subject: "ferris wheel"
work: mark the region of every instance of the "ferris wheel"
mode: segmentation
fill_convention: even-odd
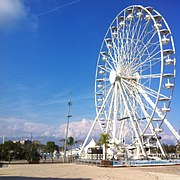
[[[97,121],[99,123],[102,133],[109,133],[111,138],[111,143],[124,148],[130,153],[147,157],[153,148],[160,149],[161,153],[165,156],[165,152],[160,141],[164,123],[179,141],[180,137],[166,118],[167,114],[170,110],[170,106],[175,82],[175,67],[176,63],[175,50],[172,34],[167,23],[160,13],[151,7],[145,7],[138,5],[134,5],[126,8],[116,16],[110,25],[105,35],[100,51],[97,63],[95,82],[95,103],[97,115],[85,141],[85,144]]]

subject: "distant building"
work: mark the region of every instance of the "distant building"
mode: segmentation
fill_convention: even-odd
[[[32,141],[27,139],[23,140],[20,140],[20,142],[19,140],[20,144],[27,145],[32,144]]]
[[[14,140],[13,143],[19,143],[23,145],[27,145],[32,144],[40,145],[42,143],[38,140],[32,140],[32,141],[28,139],[23,139],[25,140]]]
[[[40,145],[42,143],[38,140],[34,140],[33,139],[32,144]]]

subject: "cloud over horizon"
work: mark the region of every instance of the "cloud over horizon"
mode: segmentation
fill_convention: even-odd
[[[40,123],[31,122],[20,119],[14,118],[0,118],[0,124],[1,124],[0,128],[0,132],[1,132],[0,136],[13,137],[21,138],[24,137],[30,137],[31,133],[33,134],[33,137],[39,137],[48,138],[52,137],[57,138],[63,138],[65,137],[66,127],[66,123],[61,124],[58,126],[51,125]],[[82,119],[83,120],[79,121],[70,122],[68,136],[72,136],[76,139],[81,139],[85,138],[92,124],[92,120]],[[95,131],[96,133],[100,133],[99,128],[95,126]]]
[[[60,140],[61,139],[65,138],[66,127],[67,123],[63,123],[57,126],[45,124],[46,123],[37,123],[24,120],[16,118],[4,118],[0,117],[0,125],[1,123],[0,129],[0,133],[1,131],[0,137],[4,136],[10,138],[17,138],[21,139],[23,137],[30,137],[32,132],[32,134],[34,139],[39,138],[44,140],[52,138]],[[83,119],[79,121],[70,121],[69,128],[68,136],[72,136],[77,140],[83,140],[87,135],[91,127],[93,122],[92,120],[88,120],[84,118],[85,119]],[[163,142],[170,144],[175,144],[177,141],[173,135],[168,132],[163,132],[161,135]],[[97,124],[92,133],[91,137],[98,137],[101,132],[97,122]]]

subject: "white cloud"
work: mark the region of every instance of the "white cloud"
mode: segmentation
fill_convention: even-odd
[[[15,28],[21,28],[22,25],[28,26],[34,29],[35,28],[37,28],[37,18],[29,12],[28,8],[25,7],[24,1],[20,0],[0,0],[0,30],[7,30],[5,31]]]
[[[30,122],[21,119],[15,118],[0,118],[0,124],[1,124],[0,128],[1,136],[4,135],[10,137],[21,137],[22,135],[25,136],[30,136],[30,135],[32,132],[34,136],[38,136],[51,135],[54,131],[54,127],[52,127],[46,124]]]
[[[55,126],[41,123],[29,122],[30,121],[14,118],[2,118],[1,116],[0,121],[0,136],[4,135],[7,137],[30,137],[32,132],[34,138],[39,138],[44,140],[50,138],[61,139],[65,138],[66,127],[67,123],[60,124],[59,126]],[[93,121],[85,119],[83,119],[79,121],[70,121],[69,128],[68,136],[72,136],[77,140],[84,140],[92,125]],[[169,132],[163,132],[161,135],[163,143],[164,142],[170,144],[175,144],[177,141],[173,135]],[[98,123],[97,124],[92,133],[92,137],[94,137],[99,138],[99,134],[101,133]]]
[[[24,120],[16,118],[0,118],[0,136],[4,135],[7,137],[22,137],[22,136],[26,137],[30,137],[31,133],[33,134],[33,137],[42,137],[47,138],[51,137],[58,138],[63,138],[65,137],[66,127],[66,123],[58,126],[48,125],[47,124],[31,122]],[[84,139],[86,136],[92,124],[92,121],[84,119],[83,120],[74,122],[70,122],[69,127],[69,131],[68,136],[72,136],[76,139]],[[98,128],[96,126],[95,131],[98,132]]]
[[[173,134],[169,134],[168,132],[168,134],[164,132],[161,134],[162,140],[162,141],[168,144],[176,144],[177,143],[177,139],[175,138]]]
[[[80,120],[82,121],[70,122],[69,127],[68,136],[72,136],[76,139],[84,139],[87,135],[87,134],[89,131],[92,125],[93,121],[92,121],[85,119]],[[55,134],[56,137],[65,136],[66,129],[66,125],[68,124],[64,124],[60,125]],[[93,135],[98,134],[98,135],[100,134],[100,130],[98,124],[96,127],[95,125],[94,131],[92,133]]]

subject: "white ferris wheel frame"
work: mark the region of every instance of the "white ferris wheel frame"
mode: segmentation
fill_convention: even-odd
[[[105,35],[100,51],[97,63],[95,82],[95,96],[96,116],[82,147],[81,152],[86,144],[97,122],[99,123],[102,133],[110,133],[113,143],[123,144],[120,142],[127,134],[125,127],[125,122],[131,124],[131,127],[136,138],[135,142],[139,147],[142,155],[147,156],[144,147],[145,141],[143,136],[155,137],[157,145],[165,157],[165,153],[158,138],[160,133],[155,131],[155,123],[157,123],[157,130],[159,127],[159,131],[163,124],[165,124],[175,137],[180,141],[180,137],[166,117],[169,111],[173,93],[175,81],[176,67],[176,57],[174,43],[171,31],[166,21],[163,16],[151,7],[145,7],[138,5],[133,5],[122,10],[114,19],[110,25]],[[145,125],[141,126],[141,121],[138,120],[138,116],[141,120],[144,118]],[[156,72],[157,68],[160,73],[151,74],[152,70]],[[120,127],[118,127],[118,118],[121,120]],[[137,52],[136,57],[132,55]],[[148,74],[143,74],[143,72],[148,72]],[[148,28],[151,29],[148,33]],[[145,30],[146,34],[143,36]],[[144,52],[140,58],[141,53]],[[143,62],[143,57],[145,58]]]

